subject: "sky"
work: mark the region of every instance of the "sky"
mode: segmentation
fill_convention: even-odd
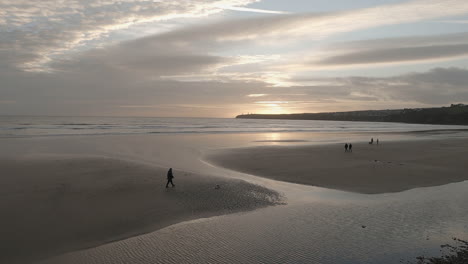
[[[43,0],[39,1],[17,0],[0,0],[0,115],[104,116],[205,117],[232,117],[244,113],[274,114],[430,107],[446,106],[455,103],[468,103],[468,1],[464,0],[234,0]]]

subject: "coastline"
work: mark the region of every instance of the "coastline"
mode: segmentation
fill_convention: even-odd
[[[468,175],[465,171],[465,160],[462,158],[468,156],[468,140],[463,139],[406,141],[398,141],[386,142],[380,145],[363,143],[354,144],[353,152],[344,152],[344,144],[336,144],[309,146],[273,146],[242,148],[214,151],[206,155],[205,159],[214,165],[241,172],[276,180],[366,194],[375,194],[406,191],[414,188],[436,186],[468,180]]]
[[[0,174],[2,178],[0,208],[2,215],[0,229],[2,236],[0,262],[21,263],[33,261],[68,252],[97,246],[154,231],[173,224],[194,219],[251,210],[281,203],[281,195],[267,188],[240,180],[202,175],[178,170],[174,170],[176,188],[166,188],[166,168],[152,167],[120,160],[105,158],[48,156],[47,158],[0,160]]]

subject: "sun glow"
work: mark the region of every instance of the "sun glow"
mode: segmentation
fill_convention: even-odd
[[[289,113],[287,105],[290,102],[286,101],[258,101],[254,103],[261,107],[257,109],[257,113],[262,114],[287,114]]]

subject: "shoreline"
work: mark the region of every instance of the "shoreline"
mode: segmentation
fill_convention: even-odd
[[[468,180],[468,174],[465,173],[463,157],[468,156],[468,140],[464,139],[432,139],[428,140],[408,140],[383,142],[379,145],[374,144],[360,143],[353,144],[353,152],[344,153],[344,144],[332,144],[301,146],[266,146],[242,148],[234,148],[212,151],[206,154],[204,159],[213,165],[240,172],[275,180],[339,190],[367,194],[376,194],[398,192],[420,187],[436,186]]]
[[[253,210],[259,208],[281,204],[283,197],[275,191],[241,180],[196,174],[174,169],[176,188],[165,188],[166,178],[166,169],[109,158],[71,157],[48,156],[47,158],[34,158],[0,159],[0,173],[2,177],[0,209],[3,213],[0,229],[2,236],[1,248],[5,249],[0,257],[0,262],[17,263],[31,262],[72,251],[90,248],[150,232],[181,222],[201,218]]]

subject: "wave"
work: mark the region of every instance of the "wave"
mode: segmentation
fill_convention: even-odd
[[[298,132],[313,133],[434,133],[456,133],[468,130],[467,126],[427,125],[394,123],[363,122],[333,121],[289,120],[252,120],[201,118],[121,118],[111,117],[107,118],[101,117],[97,118],[87,117],[71,117],[66,120],[62,117],[26,117],[4,118],[0,117],[0,137],[67,136],[110,135],[145,134],[191,134],[252,133],[294,133]]]
[[[57,123],[59,124],[54,124],[52,125],[63,126],[99,126],[109,126],[116,125],[118,124],[114,124],[98,123]]]

